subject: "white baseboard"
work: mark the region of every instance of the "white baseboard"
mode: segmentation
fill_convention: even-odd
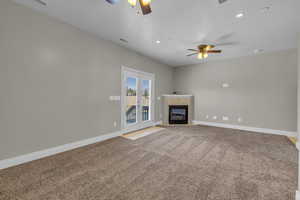
[[[193,124],[198,125],[202,125],[218,127],[231,129],[235,129],[247,131],[263,133],[279,135],[282,135],[292,137],[297,137],[297,132],[293,132],[287,131],[277,130],[262,128],[251,127],[245,126],[233,125],[229,124],[212,122],[200,121],[193,121]]]
[[[126,133],[133,131],[128,129],[127,130],[123,130],[112,133],[107,134],[92,138],[87,139],[80,141],[59,146],[39,151],[19,156],[16,157],[3,160],[0,160],[0,170],[3,169],[22,164],[39,159],[50,156],[67,151],[99,142],[101,142],[109,139],[114,138]],[[145,127],[161,124],[163,123],[159,121],[160,122],[155,122],[147,124],[146,125]],[[144,127],[140,127],[140,128],[144,128]]]
[[[111,134],[102,135],[97,137],[91,138],[76,142],[63,145],[52,148],[23,155],[3,160],[0,161],[0,170],[25,163],[35,160],[50,156],[67,151],[71,150],[88,145],[107,140],[122,135],[122,131],[117,131],[119,132],[109,133]]]
[[[154,124],[156,125],[162,125],[163,123],[163,121],[159,121]]]

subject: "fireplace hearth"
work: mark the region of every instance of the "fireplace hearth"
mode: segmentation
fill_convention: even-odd
[[[188,105],[169,105],[169,124],[188,124]]]

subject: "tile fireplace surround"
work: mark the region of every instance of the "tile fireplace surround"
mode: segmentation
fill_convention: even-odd
[[[163,116],[163,125],[169,125],[169,106],[174,105],[187,105],[188,107],[188,124],[191,125],[194,118],[194,96],[192,95],[164,95],[162,96]]]

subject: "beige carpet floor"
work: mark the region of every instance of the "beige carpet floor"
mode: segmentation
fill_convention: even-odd
[[[0,171],[0,200],[6,200],[294,200],[297,182],[297,151],[293,144],[285,137],[226,129],[199,126],[191,127],[169,127],[158,133],[133,141],[121,137],[74,150],[19,166]]]

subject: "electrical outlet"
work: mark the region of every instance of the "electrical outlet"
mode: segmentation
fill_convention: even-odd
[[[243,120],[240,116],[238,119],[238,122],[242,122]]]
[[[209,115],[206,115],[206,119],[209,119]]]
[[[213,119],[216,120],[217,118],[217,116],[213,116]]]
[[[113,123],[114,127],[117,127],[117,122],[116,121]]]

